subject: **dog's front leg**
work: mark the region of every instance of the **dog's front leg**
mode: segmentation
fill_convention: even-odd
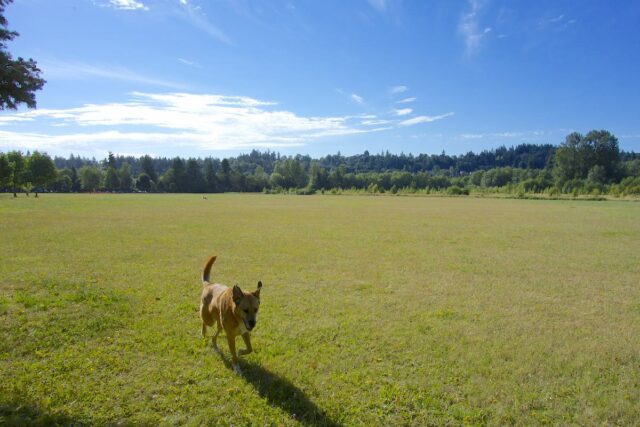
[[[236,352],[235,343],[235,336],[230,335],[232,334],[227,334],[227,338],[229,347],[232,357],[232,364],[234,371],[238,374],[242,373],[241,372],[238,362],[238,357]]]
[[[247,332],[243,334],[242,335],[242,336],[246,346],[246,349],[242,349],[239,351],[239,355],[241,356],[249,354],[253,351],[250,339],[250,334],[251,333]]]

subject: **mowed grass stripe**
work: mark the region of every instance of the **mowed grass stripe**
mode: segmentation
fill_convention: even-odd
[[[353,425],[604,423],[631,424],[640,417],[640,266],[640,205],[635,203],[442,198],[321,196],[209,195],[207,201],[196,195],[94,195],[78,194],[15,199],[0,194],[0,251],[0,328],[5,345],[0,346],[0,414],[9,424],[38,420],[83,423]],[[245,358],[245,376],[237,377],[201,337],[197,311],[202,263],[213,253],[219,256],[211,276],[217,281],[253,290],[260,279],[264,284],[261,313],[253,339],[256,352]]]

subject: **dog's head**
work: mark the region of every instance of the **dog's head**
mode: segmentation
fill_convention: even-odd
[[[235,304],[235,308],[234,312],[235,316],[243,322],[247,330],[250,331],[256,326],[257,320],[257,316],[260,303],[260,291],[263,283],[260,280],[257,285],[257,289],[253,292],[245,292],[237,285],[234,286],[233,291],[233,300]]]

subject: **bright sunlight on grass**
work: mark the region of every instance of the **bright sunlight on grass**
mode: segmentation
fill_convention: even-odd
[[[0,194],[0,426],[26,423],[271,425],[634,424],[640,416],[640,204],[629,202],[544,201],[461,198],[313,196],[209,195],[207,201],[198,195],[44,195],[37,199]],[[216,281],[253,290],[258,280],[263,282],[261,313],[253,337],[254,353],[242,359],[243,375],[233,374],[225,341],[220,341],[224,359],[212,351],[209,340],[201,338],[198,314],[202,267],[208,255],[219,255],[211,276]]]

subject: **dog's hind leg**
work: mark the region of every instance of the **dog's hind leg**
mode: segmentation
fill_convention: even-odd
[[[206,334],[207,328],[206,324],[203,321],[202,323],[202,327],[201,331],[203,339],[204,338],[206,338]]]
[[[250,335],[247,331],[247,333],[242,334],[242,336],[246,346],[246,349],[242,349],[239,351],[239,355],[245,355],[249,354],[253,351],[250,339]]]
[[[213,347],[216,351],[220,352],[220,351],[217,345],[217,339],[222,329],[221,325],[218,322],[217,324],[217,329],[215,333],[212,337],[212,343]]]

